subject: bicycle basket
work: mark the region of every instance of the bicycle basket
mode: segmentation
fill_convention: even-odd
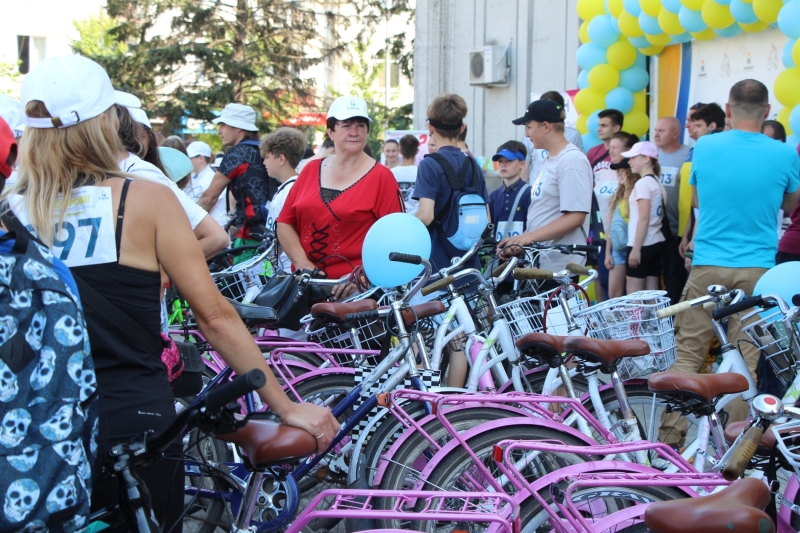
[[[557,288],[547,292],[533,297],[523,298],[497,306],[498,311],[508,323],[515,340],[526,334],[543,331],[543,311],[551,295]],[[568,335],[566,319],[560,307],[560,302],[556,296],[551,300],[547,315],[547,332],[556,335]],[[573,314],[586,308],[588,304],[582,292],[578,291],[568,302],[570,310]]]
[[[792,466],[796,474],[800,476],[800,420],[791,420],[786,423],[770,427],[768,431],[772,431],[776,438],[776,444],[785,460]]]
[[[457,292],[464,300],[468,307],[477,331],[488,333],[492,327],[492,318],[488,298],[482,294],[478,290],[480,282],[476,280],[457,287]],[[467,339],[466,335],[460,334],[451,340],[448,344],[451,350],[456,351],[463,350]],[[448,291],[437,299],[442,301],[448,309],[452,302],[453,298],[452,294]],[[436,321],[425,319],[426,327],[420,326],[423,330],[432,331],[434,337],[437,325]],[[453,319],[449,328],[450,331],[458,327],[457,319]]]
[[[796,371],[795,366],[797,362],[792,349],[792,340],[789,336],[783,319],[785,315],[778,309],[767,311],[760,310],[760,319],[744,327],[743,330],[761,351],[771,366],[774,373],[784,385],[788,385],[795,379]],[[744,319],[756,313],[752,313],[743,318]],[[798,335],[796,328],[793,335]]]
[[[650,355],[620,359],[618,366],[618,374],[622,380],[645,378],[652,373],[667,370],[676,362],[676,348],[673,323],[671,317],[660,319],[656,316],[657,310],[668,307],[671,302],[664,291],[640,291],[633,294],[599,303],[575,314],[576,320],[587,328],[588,336],[599,339],[622,340],[638,339],[647,342],[651,349]]]

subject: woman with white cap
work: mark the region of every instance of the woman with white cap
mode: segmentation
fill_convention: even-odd
[[[295,268],[312,270],[319,264],[329,279],[341,278],[362,264],[361,253],[364,239],[371,226],[384,215],[403,211],[403,199],[396,180],[390,170],[364,153],[370,121],[365,100],[357,97],[345,96],[336,99],[330,107],[327,120],[327,134],[334,143],[335,155],[307,162],[291,191],[277,221],[277,230],[279,241]],[[353,288],[348,285],[339,285],[333,292],[333,298],[339,299]]]
[[[662,231],[662,223],[665,214],[664,205],[665,194],[657,177],[660,173],[657,147],[649,142],[638,142],[628,151],[621,153],[622,157],[629,158],[630,171],[641,176],[635,184],[629,197],[629,207],[630,213],[628,235],[628,244],[629,248],[626,269],[628,294],[644,289],[655,290],[659,288],[662,256],[666,245],[666,238]]]
[[[192,307],[199,326],[212,345],[239,374],[258,367],[267,375],[267,384],[257,392],[285,423],[306,429],[319,439],[319,451],[325,450],[339,426],[328,410],[308,404],[294,404],[283,392],[240,318],[215,287],[187,218],[174,195],[163,185],[123,177],[117,166],[117,155],[121,147],[117,134],[116,96],[105,70],[84,56],[49,58],[36,66],[24,79],[21,93],[27,129],[20,153],[19,181],[4,199],[11,204],[14,217],[7,225],[27,225],[69,265],[80,289],[96,370],[101,409],[97,457],[103,460],[112,444],[127,440],[149,429],[161,433],[175,418],[173,398],[160,352],[155,354],[120,331],[94,304],[103,299],[159,338],[161,278],[162,267]],[[157,518],[168,532],[181,517],[184,479],[182,461],[160,461],[138,471],[149,489]],[[116,502],[117,492],[114,480],[102,479],[94,484],[91,501],[95,509]],[[80,210],[58,210],[66,198],[82,199]],[[69,246],[59,238],[68,229],[74,237]],[[166,455],[181,455],[182,445],[178,441]]]

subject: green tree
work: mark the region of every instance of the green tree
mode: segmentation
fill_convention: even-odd
[[[18,98],[19,94],[18,84],[20,75],[19,70],[19,62],[13,63],[0,62],[0,80],[2,80],[2,86],[0,86],[0,94],[9,95]]]
[[[79,34],[80,39],[71,43],[73,50],[77,53],[88,57],[97,58],[119,59],[128,52],[127,44],[116,39],[112,32],[117,26],[117,22],[107,15],[103,14],[94,17],[81,21],[72,22]]]

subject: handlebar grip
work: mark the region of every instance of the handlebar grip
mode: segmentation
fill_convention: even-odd
[[[348,314],[344,316],[346,322],[349,322],[361,320],[374,318],[378,318],[380,315],[378,309],[374,310]]]
[[[737,303],[729,305],[721,309],[715,309],[712,313],[713,320],[719,320],[739,312],[755,307],[764,305],[764,302],[761,296],[749,296],[751,297],[746,297]]]
[[[481,241],[485,240],[489,238],[493,235],[494,231],[494,224],[490,223],[489,222],[481,235],[480,239]]]
[[[690,301],[685,301],[665,308],[657,310],[656,314],[657,318],[661,319],[679,314],[688,310],[692,307]]]
[[[235,401],[239,398],[262,387],[266,384],[266,377],[260,369],[253,369],[243,375],[237,377],[230,382],[224,384],[207,394],[204,402],[207,409],[214,411],[218,410]]]
[[[575,275],[589,275],[590,273],[589,268],[571,262],[566,265],[566,269]]]
[[[800,294],[798,294],[793,296],[791,301],[794,306],[800,306]]]
[[[763,434],[760,427],[755,426],[748,429],[733,451],[730,458],[721,473],[726,481],[733,481],[738,479],[745,468],[749,463],[756,451],[759,443]]]
[[[389,253],[389,260],[395,262],[407,263],[409,264],[420,265],[422,262],[422,257],[415,255],[396,252]]]
[[[492,277],[498,277],[505,269],[508,264],[507,262],[504,262],[492,271]]]
[[[553,272],[546,270],[527,268],[515,268],[513,272],[512,277],[517,280],[539,279],[540,280],[551,280],[553,277]]]
[[[582,252],[599,254],[601,247],[596,245],[574,245],[570,247],[577,252]]]
[[[421,294],[424,296],[431,294],[445,288],[454,282],[455,280],[454,276],[448,276],[425,287],[421,290]]]

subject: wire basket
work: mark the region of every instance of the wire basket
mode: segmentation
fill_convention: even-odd
[[[770,427],[768,431],[772,431],[776,438],[776,444],[785,460],[792,466],[796,474],[800,476],[800,420],[792,420],[786,423]]]
[[[523,298],[497,306],[497,310],[509,324],[515,340],[529,333],[540,332],[544,330],[543,323],[544,310],[550,296],[556,289],[531,297]],[[547,315],[547,332],[556,335],[568,335],[567,322],[557,297],[551,300]],[[577,291],[575,295],[568,300],[568,305],[573,315],[578,312],[587,308],[588,302],[581,291]]]
[[[464,300],[470,312],[477,331],[487,333],[491,330],[493,321],[488,297],[479,292],[480,282],[476,280],[457,287],[457,292]],[[448,344],[451,350],[458,351],[463,350],[467,339],[466,335],[461,334],[450,340]],[[438,324],[436,320],[427,319],[419,327],[424,331],[432,331],[431,340],[431,346]],[[443,302],[448,309],[451,305],[453,298],[452,294],[448,291],[437,299]],[[448,329],[451,331],[460,325],[454,317]]]
[[[273,266],[268,257],[255,262],[245,262],[220,273],[213,273],[212,277],[223,296],[241,302],[247,303],[251,302],[274,273]]]
[[[761,351],[771,366],[775,374],[784,385],[789,385],[796,377],[796,360],[792,347],[792,340],[789,335],[784,320],[784,314],[778,309],[767,311],[762,310],[758,313],[760,319],[747,325],[743,329],[754,343]],[[799,333],[795,327],[793,333],[796,337]],[[747,316],[754,316],[754,313]]]
[[[651,350],[650,355],[620,359],[618,366],[618,374],[622,380],[645,378],[652,373],[667,370],[676,362],[676,348],[673,323],[671,317],[660,319],[656,316],[656,312],[671,305],[665,291],[640,291],[630,295],[606,301],[575,313],[576,320],[587,328],[589,336],[598,339],[623,340],[637,339],[647,342]]]

